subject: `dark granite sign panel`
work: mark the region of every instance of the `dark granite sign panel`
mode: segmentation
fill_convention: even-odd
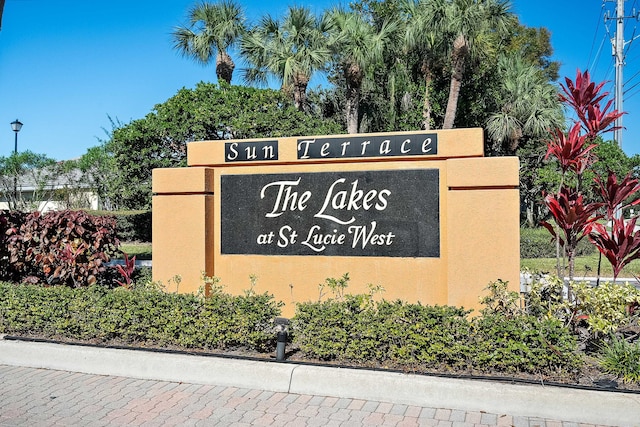
[[[346,135],[341,137],[298,138],[297,143],[297,159],[319,159],[384,157],[405,156],[424,156],[437,155],[438,145],[437,133],[422,133],[409,135],[387,135],[355,136]]]
[[[272,140],[274,141],[238,142],[225,143],[225,162],[250,161],[263,161],[268,160],[273,161],[278,160],[278,140]]]
[[[358,256],[411,257],[440,257],[439,210],[439,169],[417,169],[409,170],[229,175],[221,175],[221,253],[226,254]]]

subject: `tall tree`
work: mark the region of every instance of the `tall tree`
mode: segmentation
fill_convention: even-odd
[[[543,27],[537,28],[527,27],[518,23],[514,29],[512,35],[508,38],[507,47],[508,51],[517,51],[528,62],[539,67],[547,78],[552,81],[556,81],[559,77],[560,62],[550,60],[553,53],[553,49],[550,42],[551,36],[550,31]]]
[[[189,25],[185,27],[176,27],[173,32],[174,48],[184,55],[204,64],[208,64],[215,55],[216,61],[216,74],[219,81],[231,82],[235,64],[227,51],[237,42],[245,30],[245,17],[242,7],[233,0],[222,0],[217,3],[208,3],[204,1],[192,7],[189,12]]]
[[[465,66],[469,57],[478,57],[495,50],[501,39],[508,31],[515,18],[509,11],[510,3],[506,0],[451,0],[446,3],[446,23],[451,42],[450,52],[451,66],[451,76],[449,94],[443,126],[444,129],[452,129],[454,124],[460,92],[463,81]]]
[[[110,157],[104,160],[102,150],[88,154],[86,167],[101,169],[111,167],[114,173],[100,176],[108,180],[107,193],[112,208],[149,209],[151,204],[151,173],[154,168],[186,166],[186,141],[262,138],[275,138],[294,135],[315,135],[340,133],[340,126],[332,120],[322,120],[305,113],[296,110],[281,91],[222,84],[200,83],[193,89],[183,88],[165,102],[155,106],[153,111],[144,117],[113,129],[110,140],[105,143],[105,149]],[[107,161],[106,165],[94,165],[94,161],[100,162]]]
[[[359,129],[359,108],[362,88],[371,72],[371,68],[376,62],[381,60],[387,42],[395,29],[395,25],[385,22],[378,32],[371,22],[367,21],[362,15],[354,12],[348,12],[342,9],[335,9],[328,13],[331,29],[330,46],[339,70],[342,74],[346,85],[345,114],[348,134],[357,133]]]
[[[241,53],[250,65],[245,71],[244,77],[247,82],[266,84],[270,75],[281,82],[282,91],[292,94],[295,107],[301,111],[305,109],[307,86],[314,72],[325,69],[332,56],[328,46],[327,21],[323,18],[316,18],[307,7],[290,6],[285,16],[281,21],[268,15],[264,16],[257,26],[243,36],[241,43]]]
[[[407,49],[415,51],[420,58],[420,70],[424,79],[424,94],[422,112],[422,128],[426,130],[430,129],[432,118],[431,91],[433,84],[434,68],[442,59],[444,46],[443,27],[445,15],[445,0],[404,0],[401,7],[406,25],[404,40]]]
[[[513,155],[523,139],[535,138],[540,139],[548,137],[552,129],[561,128],[564,122],[564,116],[558,97],[556,88],[548,81],[540,68],[526,62],[521,55],[515,53],[509,56],[503,55],[499,58],[497,70],[500,76],[501,87],[498,96],[497,105],[501,105],[500,110],[491,114],[485,124],[489,139],[493,141],[493,151],[498,154]]]

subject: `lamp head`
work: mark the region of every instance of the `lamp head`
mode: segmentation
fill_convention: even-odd
[[[14,122],[11,122],[11,126],[13,131],[17,133],[18,132],[20,131],[23,125],[17,118]]]

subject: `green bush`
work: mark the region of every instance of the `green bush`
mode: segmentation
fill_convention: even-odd
[[[478,369],[491,371],[541,373],[549,373],[561,371],[570,373],[579,369],[582,364],[582,359],[577,353],[577,343],[575,338],[561,321],[552,318],[541,320],[533,316],[521,315],[508,318],[500,314],[486,313],[474,320],[474,330],[472,335],[473,361]]]
[[[111,290],[97,286],[75,289],[67,287],[45,287],[0,283],[0,333],[28,335],[32,334],[45,337],[89,340],[96,342],[136,345],[178,346],[183,348],[228,349],[239,347],[261,351],[275,348],[275,334],[272,327],[273,319],[280,314],[281,304],[275,302],[271,295],[249,292],[242,296],[232,296],[215,289],[208,298],[189,294],[174,294],[147,287],[140,287],[133,290],[119,289]]]
[[[596,335],[613,333],[621,327],[631,324],[638,317],[631,314],[629,308],[640,305],[640,291],[629,283],[621,284],[607,282],[595,287],[583,282],[572,283],[572,291],[575,296],[573,303],[573,309],[577,314],[585,317],[590,330]]]
[[[132,211],[95,211],[90,213],[98,215],[109,215],[114,217],[116,222],[117,235],[120,241],[133,242],[152,242],[152,211],[134,210]]]
[[[461,308],[382,301],[375,304],[368,295],[347,295],[342,299],[298,304],[296,314],[292,321],[293,341],[306,356],[319,359],[361,363],[374,362],[410,367],[449,369],[472,369],[483,372],[493,371],[539,373],[573,372],[581,365],[582,359],[576,353],[576,341],[568,329],[555,319],[540,320],[534,317],[521,314],[509,318],[501,313],[485,312],[482,316],[470,319],[467,311]]]
[[[521,258],[556,258],[556,244],[548,230],[541,227],[535,228],[526,228],[524,227],[520,229],[520,254]],[[578,243],[576,255],[581,256],[596,253],[596,248],[585,238]]]

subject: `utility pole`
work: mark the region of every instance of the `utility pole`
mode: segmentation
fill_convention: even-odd
[[[605,21],[615,19],[616,23],[616,30],[615,37],[611,39],[612,47],[612,53],[615,58],[615,88],[614,95],[615,109],[623,113],[623,97],[624,99],[623,90],[624,82],[623,77],[623,73],[625,62],[625,56],[624,51],[625,45],[634,40],[624,42],[624,23],[625,19],[634,19],[638,20],[640,13],[637,15],[634,9],[632,16],[625,16],[625,12],[624,8],[625,0],[607,0],[616,2],[616,6],[615,17],[605,16]],[[614,123],[616,129],[614,132],[614,138],[619,147],[622,148],[623,136],[623,116],[620,116]]]
[[[614,53],[615,57],[615,109],[619,112],[623,112],[623,72],[625,59],[624,56],[624,4],[625,0],[617,0],[616,11],[616,28]],[[619,147],[622,148],[622,139],[623,135],[622,128],[622,115],[615,122],[616,129],[614,132],[614,138]]]

